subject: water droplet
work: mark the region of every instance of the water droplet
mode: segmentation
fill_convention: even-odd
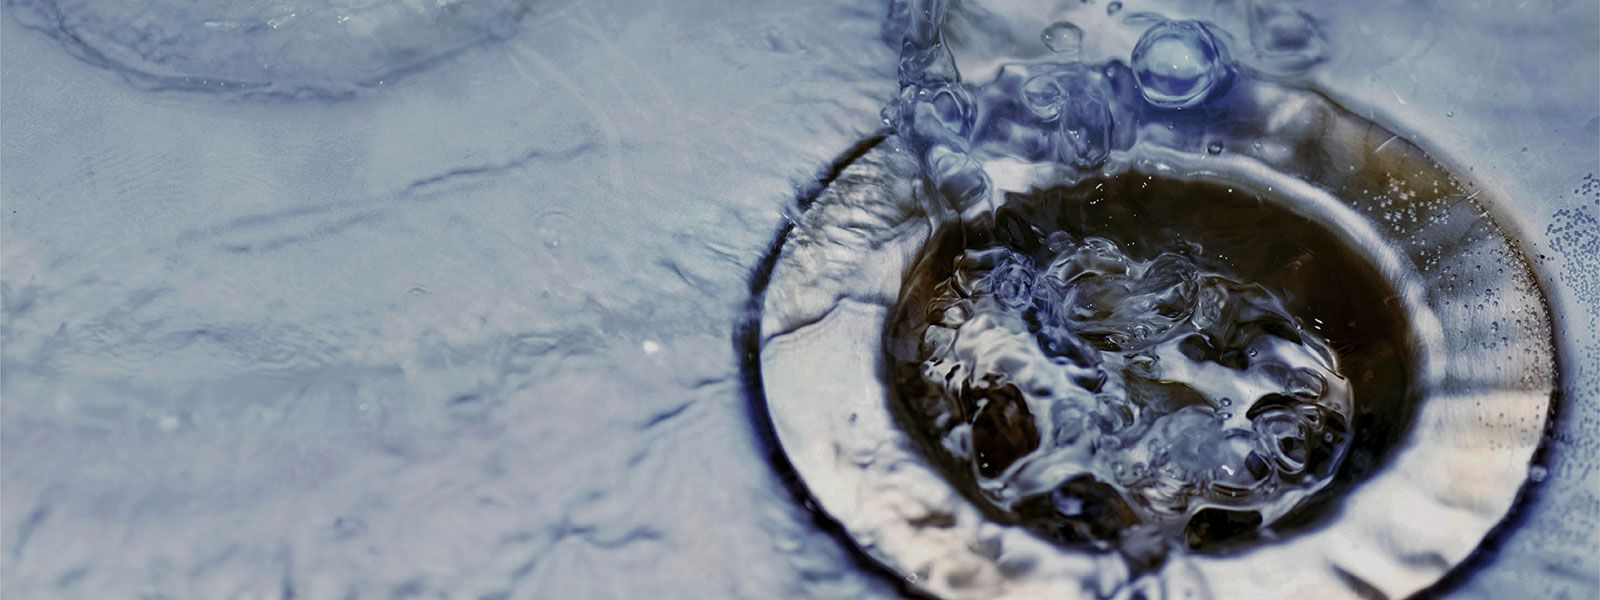
[[[1123,8],[1122,2],[1118,1],[1113,1],[1108,4],[1106,10],[1107,15],[1114,15],[1118,12]]]
[[[1209,154],[1215,155],[1220,154],[1223,150],[1223,145],[1221,141],[1213,141],[1208,144],[1206,149]]]
[[[1075,56],[1080,52],[1083,38],[1083,31],[1073,23],[1066,21],[1058,21],[1045,28],[1041,34],[1042,41],[1052,52]]]
[[[1198,21],[1165,21],[1152,27],[1143,34],[1133,51],[1133,70],[1141,92],[1148,102],[1162,108],[1180,109],[1200,104],[1224,80],[1228,72],[1226,51],[1207,27]]]
[[[1530,466],[1529,477],[1533,482],[1542,482],[1547,477],[1548,473],[1547,468],[1539,465]]]

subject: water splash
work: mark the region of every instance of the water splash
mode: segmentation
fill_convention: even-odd
[[[1351,399],[1330,348],[1285,310],[1279,293],[1230,276],[1224,262],[1203,258],[1195,248],[1138,259],[1108,238],[1056,231],[1044,251],[1001,247],[966,247],[916,314],[935,315],[901,334],[917,340],[920,382],[901,382],[929,393],[911,401],[911,411],[954,462],[969,464],[981,495],[1001,511],[1012,512],[1059,541],[1105,545],[1123,536],[1158,537],[1196,545],[1254,530],[1290,512],[1297,503],[1328,484],[1349,445]],[[902,93],[884,112],[886,120],[918,155],[931,187],[959,213],[994,201],[989,167],[1009,159],[1089,175],[1135,143],[1141,115],[1197,108],[1227,92],[1235,73],[1225,34],[1206,22],[1165,20],[1142,12],[1125,20],[1148,25],[1131,52],[1131,67],[1117,60],[1096,66],[1078,61],[1085,32],[1070,21],[1055,21],[1039,34],[1053,59],[998,67],[992,80],[977,86],[963,81],[943,34],[947,5],[937,0],[909,4],[899,72]],[[1250,368],[1244,353],[1275,358]],[[1207,362],[1231,366],[1233,374],[1199,367]],[[1213,156],[1223,151],[1220,139],[1203,146]],[[1220,380],[1234,387],[1209,395]],[[1110,521],[1086,522],[1090,513]]]
[[[935,441],[973,474],[984,498],[1063,542],[1107,546],[1123,537],[1156,534],[1193,547],[1249,532],[1288,513],[1301,500],[1327,485],[1349,447],[1353,398],[1328,344],[1290,313],[1282,292],[1239,280],[1223,262],[1192,247],[1169,249],[1145,260],[1131,255],[1111,239],[1056,231],[1031,252],[1006,244],[962,250],[947,276],[933,283],[929,305],[905,307],[905,314],[933,316],[928,322],[908,328],[922,359],[906,367],[918,371],[927,396],[907,399]],[[1223,516],[1234,525],[1225,531],[1210,522]]]
[[[1131,54],[1131,66],[1118,60],[1096,65],[1080,62],[1085,32],[1073,22],[1057,21],[1044,28],[1040,39],[1055,55],[1049,60],[1001,65],[990,81],[976,85],[963,80],[944,35],[945,3],[936,0],[907,4],[903,10],[909,21],[904,31],[899,69],[900,93],[883,111],[885,123],[895,129],[919,154],[931,182],[958,210],[988,198],[991,180],[983,165],[996,158],[1013,158],[1032,163],[1058,163],[1083,172],[1099,167],[1115,151],[1129,149],[1135,140],[1141,112],[1148,110],[1179,110],[1195,108],[1224,93],[1236,69],[1225,44],[1226,36],[1204,22],[1153,19]]]
[[[1403,409],[1393,390],[1408,388],[1403,318],[1372,299],[1395,296],[1369,267],[1319,228],[1224,187],[1120,175],[1011,197],[990,219],[965,223],[935,235],[906,282],[889,328],[890,378],[909,428],[919,433],[956,483],[996,511],[1064,544],[1135,552],[1142,562],[1159,561],[1169,548],[1199,549],[1245,538],[1295,512],[1306,500],[1329,487],[1356,438],[1372,439],[1360,426],[1375,412]],[[1326,321],[1365,323],[1364,331],[1326,327]]]

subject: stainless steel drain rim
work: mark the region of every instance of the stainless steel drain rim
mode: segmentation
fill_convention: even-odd
[[[1466,558],[1510,509],[1523,485],[1551,407],[1555,378],[1548,311],[1524,259],[1481,207],[1492,200],[1461,186],[1415,146],[1310,94],[1252,82],[1246,93],[1277,109],[1256,112],[1259,142],[1218,158],[1155,131],[1104,169],[1221,182],[1271,197],[1291,197],[1358,249],[1402,292],[1424,388],[1438,391],[1420,401],[1410,433],[1368,479],[1347,492],[1321,526],[1229,556],[1175,555],[1158,574],[1126,587],[1127,570],[1116,556],[1063,550],[1017,527],[994,523],[954,489],[894,422],[883,377],[881,335],[905,274],[931,233],[953,213],[920,193],[915,160],[893,138],[860,158],[818,198],[783,241],[761,303],[759,364],[765,405],[779,444],[814,501],[866,554],[919,590],[946,598],[1021,598],[1102,595],[1156,585],[1168,594],[1229,598],[1308,596],[1410,595],[1429,586]],[[1357,191],[1380,183],[1396,194],[1412,193],[1396,220],[1374,219],[1380,200]],[[1036,176],[994,176],[999,190],[1020,191]],[[1359,168],[1307,170],[1311,157]],[[1324,133],[1318,144],[1306,144],[1295,132],[1311,126]],[[1504,321],[1495,344],[1482,344],[1490,325]],[[1500,304],[1480,309],[1473,303],[1488,296]],[[1479,273],[1467,284],[1461,273]]]

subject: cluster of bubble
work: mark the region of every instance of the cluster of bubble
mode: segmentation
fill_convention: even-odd
[[[1352,394],[1328,346],[1287,311],[1283,298],[1263,286],[1243,283],[1223,273],[1224,267],[1189,244],[1140,261],[1108,239],[1051,233],[1036,259],[1003,244],[967,250],[957,256],[950,276],[934,285],[919,343],[925,398],[908,399],[931,437],[960,464],[969,464],[982,497],[1066,544],[1121,545],[1130,534],[1196,545],[1254,530],[1284,515],[1329,482],[1349,446]]]
[[[1002,66],[992,81],[978,86],[963,81],[941,31],[945,0],[924,0],[906,5],[907,26],[903,33],[899,70],[900,94],[884,111],[884,120],[920,153],[925,172],[936,189],[956,206],[965,206],[989,192],[989,182],[981,164],[989,158],[1009,157],[1031,162],[1055,161],[1075,169],[1090,170],[1103,163],[1112,151],[1132,147],[1140,111],[1178,111],[1197,107],[1227,88],[1235,70],[1221,33],[1203,21],[1155,20],[1133,49],[1130,66],[1119,62],[1093,66],[1077,61],[1084,31],[1068,22],[1053,23],[1041,33],[1041,41],[1056,54],[1057,61]]]

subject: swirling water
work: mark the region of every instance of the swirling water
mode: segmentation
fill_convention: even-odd
[[[1122,538],[1166,537],[1171,544],[1193,548],[1213,545],[1278,520],[1330,483],[1351,446],[1353,425],[1368,426],[1376,409],[1364,406],[1358,422],[1353,398],[1369,403],[1401,403],[1405,368],[1376,366],[1405,360],[1398,316],[1375,299],[1393,296],[1377,275],[1303,220],[1267,213],[1221,189],[1155,184],[1139,177],[1095,183],[1090,194],[1053,191],[1040,204],[1001,210],[1004,226],[951,233],[913,272],[889,341],[894,379],[913,419],[929,426],[930,445],[947,449],[985,500],[1040,524],[1049,536],[1070,543],[1107,546]],[[1218,521],[1256,524],[1241,530],[1219,531]],[[1040,232],[1041,224],[1064,223],[1073,231]],[[1081,498],[1089,490],[1108,486],[1116,492]],[[1193,203],[1204,203],[1209,211],[1189,212]],[[1094,523],[1083,514],[1111,519]]]
[[[0,36],[3,347],[0,587],[15,597],[639,597],[883,596],[891,589],[820,531],[766,463],[743,400],[731,330],[742,315],[749,273],[816,169],[878,127],[878,109],[896,95],[896,51],[880,42],[888,5],[692,1],[648,8],[625,2],[540,3],[513,28],[422,44],[405,56],[314,46],[331,35],[246,34],[235,63],[173,64],[231,36],[172,31],[157,53],[92,61],[62,29],[33,18],[33,7],[75,4],[7,2]],[[1252,65],[1299,74],[1520,200],[1497,209],[1526,232],[1560,316],[1567,404],[1550,437],[1543,487],[1492,554],[1477,562],[1457,589],[1467,595],[1585,596],[1594,589],[1596,358],[1595,252],[1596,49],[1592,3],[1251,3],[1072,3],[1062,16],[1085,32],[1078,53],[1088,62],[1112,54],[1097,18],[1149,12],[1208,21],[1249,38]],[[167,85],[185,77],[234,79],[318,93],[250,94],[238,87]],[[277,43],[287,50],[273,68],[254,64]],[[206,22],[188,14],[152,27]]]

